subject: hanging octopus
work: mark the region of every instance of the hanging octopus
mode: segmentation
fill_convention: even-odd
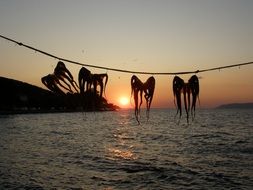
[[[144,96],[146,101],[147,111],[146,113],[147,117],[148,118],[149,118],[149,114],[150,108],[152,102],[155,86],[155,81],[154,77],[149,77],[145,83],[141,83],[143,82],[136,76],[134,74],[131,78],[131,97],[133,93],[134,94],[135,110],[135,116],[138,123],[139,124],[140,124],[139,119],[140,113],[140,109],[142,102],[142,96],[144,91]],[[138,94],[140,97],[140,102],[139,104],[138,98]]]
[[[188,82],[190,90],[191,90],[192,96],[192,100],[191,113],[193,117],[195,117],[195,113],[196,103],[197,98],[199,98],[199,81],[197,76],[195,75],[193,75],[189,80]]]
[[[89,91],[91,89],[92,81],[92,75],[90,71],[84,67],[82,67],[79,72],[78,78],[80,90],[81,95],[82,93],[83,95],[86,90],[86,92]],[[86,83],[86,87],[85,89],[85,85]]]
[[[97,91],[97,87],[99,84],[100,88],[100,98],[102,98],[102,93],[104,92],[105,95],[105,91],[108,79],[108,75],[106,73],[104,74],[93,74],[92,76],[92,80],[94,88],[94,92],[96,93]],[[105,83],[103,83],[104,77],[105,79]]]
[[[190,106],[191,108],[191,114],[194,119],[195,115],[196,100],[199,94],[199,81],[197,76],[195,75],[194,75],[189,79],[188,83],[185,83],[180,77],[176,76],[174,77],[173,82],[173,86],[174,102],[175,104],[175,99],[176,97],[177,115],[179,111],[180,113],[180,118],[182,114],[181,97],[181,93],[183,93],[184,99],[184,103],[185,109],[187,116],[187,123],[189,120],[189,116]],[[192,96],[192,106],[191,103],[191,94]]]
[[[68,90],[67,88],[60,83],[57,77],[53,74],[49,74],[41,78],[42,83],[50,90],[55,93],[58,94],[66,94],[59,88],[58,84],[59,85],[65,89]]]
[[[140,124],[139,119],[138,120],[140,113],[140,109],[142,102],[143,87],[143,83],[141,81],[137,76],[133,75],[131,78],[131,98],[133,93],[134,94],[135,110],[135,116],[138,123],[139,124]],[[140,103],[138,106],[138,95],[140,92]]]
[[[179,111],[180,114],[180,118],[182,114],[181,101],[181,93],[184,86],[184,82],[183,79],[179,78],[181,77],[175,76],[173,80],[173,87],[174,101],[175,104],[175,97],[177,102],[177,105],[176,103],[177,109],[177,115]]]
[[[145,83],[143,84],[144,96],[146,100],[146,104],[147,108],[146,113],[147,119],[149,119],[149,115],[150,107],[152,102],[155,86],[155,79],[152,75],[152,77],[149,77]]]
[[[70,72],[66,67],[64,63],[61,61],[60,60],[57,64],[57,65],[54,70],[54,73],[57,78],[63,82],[68,86],[68,91],[72,93],[73,93],[73,92],[70,85],[68,84],[70,83],[74,89],[75,89],[77,93],[78,91],[77,89],[78,87],[76,83],[73,78],[72,74]]]
[[[106,73],[104,74],[92,74],[89,70],[84,67],[82,67],[79,72],[78,80],[79,80],[80,93],[83,94],[86,92],[91,90],[91,86],[93,85],[95,94],[97,90],[97,86],[99,85],[100,89],[100,97],[102,97],[102,95],[103,91],[105,95],[105,90],[107,83],[108,79],[108,75]],[[104,77],[105,79],[105,84],[104,81]],[[86,88],[85,86],[86,83]]]

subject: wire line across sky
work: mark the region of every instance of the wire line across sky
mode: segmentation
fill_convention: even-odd
[[[50,57],[66,62],[77,65],[95,68],[100,69],[104,69],[112,71],[126,73],[139,74],[158,75],[178,75],[191,74],[205,72],[218,70],[230,68],[234,67],[238,67],[248,65],[253,64],[253,62],[248,62],[236,64],[229,65],[211,68],[204,69],[192,71],[188,71],[170,72],[154,72],[138,71],[126,70],[114,68],[100,66],[87,64],[71,60],[61,57],[57,56],[47,52],[33,47],[23,43],[7,37],[2,35],[0,35],[0,37],[4,39],[12,42],[18,45],[35,51]]]

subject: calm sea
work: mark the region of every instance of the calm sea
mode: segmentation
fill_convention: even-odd
[[[146,121],[144,109],[142,112],[141,125],[137,125],[132,109],[114,112],[36,114],[0,116],[0,189],[104,189],[108,190],[121,189],[253,189],[253,110],[242,110],[198,109],[194,121],[186,122],[184,114],[180,120],[175,116],[176,110],[151,109],[150,120]]]

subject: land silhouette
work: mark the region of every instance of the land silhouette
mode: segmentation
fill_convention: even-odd
[[[23,82],[3,77],[0,77],[0,84],[2,89],[0,95],[0,114],[11,113],[32,113],[55,112],[61,112],[84,111],[100,111],[115,110],[119,109],[119,107],[110,103],[108,103],[106,99],[100,96],[100,94],[95,93],[88,91],[83,93],[82,95],[78,93],[68,93],[64,94],[54,93],[51,91]]]
[[[253,103],[233,103],[229,104],[224,104],[217,107],[217,109],[253,109]]]

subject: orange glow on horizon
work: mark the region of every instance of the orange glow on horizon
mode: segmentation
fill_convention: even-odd
[[[118,102],[120,106],[120,107],[125,108],[131,107],[130,106],[130,102],[129,98],[125,96],[121,96],[118,100]]]

